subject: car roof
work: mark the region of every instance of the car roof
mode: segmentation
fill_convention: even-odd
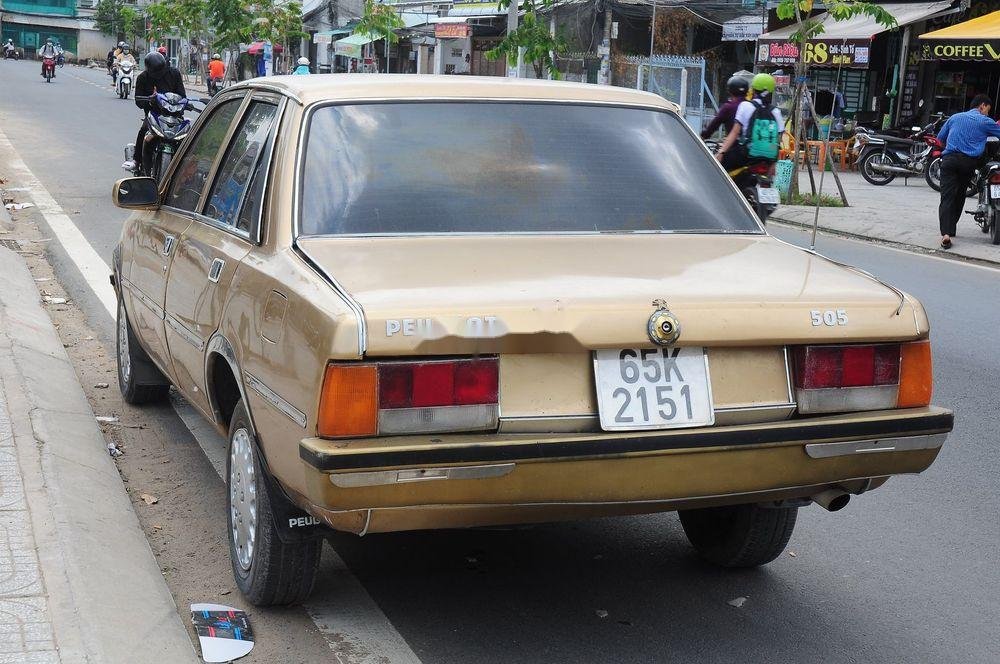
[[[302,76],[278,76],[250,79],[232,88],[246,87],[271,89],[291,97],[305,105],[325,101],[377,99],[381,100],[433,98],[566,101],[626,104],[652,106],[678,111],[680,107],[655,94],[616,86],[516,78],[444,75],[382,74],[343,73]]]

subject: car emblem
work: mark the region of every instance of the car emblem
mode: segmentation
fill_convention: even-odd
[[[648,335],[651,341],[660,346],[668,346],[676,342],[681,333],[681,326],[679,320],[668,308],[666,301],[662,299],[655,299],[652,304],[657,308],[650,317],[647,326]]]

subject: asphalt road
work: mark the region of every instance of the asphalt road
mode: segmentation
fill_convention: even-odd
[[[854,498],[846,510],[832,515],[814,506],[802,510],[787,554],[762,570],[722,573],[694,558],[674,514],[516,528],[331,538],[335,549],[406,642],[424,663],[507,662],[995,662],[1000,661],[1000,550],[1000,400],[997,331],[1000,327],[1000,271],[821,235],[819,251],[865,268],[923,300],[931,319],[936,381],[934,402],[956,410],[956,428],[935,464],[920,476],[895,478],[878,491]],[[110,184],[120,175],[121,145],[133,139],[140,116],[133,103],[116,99],[103,72],[66,67],[51,85],[44,85],[35,63],[0,62],[0,126],[26,163],[67,212],[99,254],[108,261],[125,214],[110,205]],[[111,330],[61,246],[53,240],[48,252],[62,282],[83,309],[94,308],[92,320],[111,348]],[[325,577],[315,592],[335,606],[337,584]],[[801,245],[809,240],[804,233],[776,227],[774,234]],[[748,599],[739,609],[727,603],[740,596]]]

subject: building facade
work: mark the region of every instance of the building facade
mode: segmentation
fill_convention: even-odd
[[[3,41],[10,39],[24,52],[25,57],[32,58],[49,37],[61,45],[70,61],[85,61],[90,58],[103,60],[115,41],[113,37],[103,35],[94,25],[95,0],[0,0],[0,35]]]

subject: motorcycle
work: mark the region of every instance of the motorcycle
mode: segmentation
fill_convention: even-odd
[[[65,57],[64,53],[60,52],[57,56],[56,59],[56,63],[58,67],[63,68],[65,63]]]
[[[780,204],[780,193],[774,186],[770,175],[772,164],[763,160],[760,162],[751,162],[728,173],[750,205],[757,214],[762,223],[766,222]],[[707,145],[714,155],[722,145],[715,141],[705,141]]]
[[[989,233],[992,245],[1000,245],[1000,159],[997,154],[1000,150],[1000,139],[991,137],[987,141],[987,146],[985,156],[985,164],[977,172],[974,182],[978,198],[976,209],[965,213],[972,215],[983,233]]]
[[[120,99],[128,99],[133,85],[132,74],[135,65],[127,61],[125,61],[120,64],[116,86],[116,91]]]
[[[860,128],[856,132],[853,148],[857,155],[857,164],[863,178],[873,185],[880,186],[888,184],[901,174],[905,178],[923,175],[931,186],[936,186],[932,183],[929,165],[940,156],[943,147],[936,137],[937,132],[944,120],[942,115],[924,127],[913,127],[912,132],[907,138],[875,133],[871,130]],[[939,166],[932,172],[939,174]],[[935,190],[940,188],[939,179]]]
[[[4,49],[4,59],[10,59],[19,60],[22,56],[16,47],[10,47]]]
[[[184,112],[190,110],[201,113],[201,109],[193,105],[192,101],[175,93],[157,93],[149,96],[136,96],[134,100],[151,102],[152,108],[147,110],[145,118],[149,132],[154,142],[148,175],[159,182],[182,141],[189,133],[192,122],[184,117]],[[142,175],[142,146],[138,146],[139,152],[137,160],[134,154],[137,146],[130,144],[125,147],[126,160],[134,160],[136,165],[132,172],[135,176]],[[208,99],[195,100],[206,104]]]
[[[43,74],[47,83],[50,83],[55,74],[55,57],[44,57],[43,62]]]

